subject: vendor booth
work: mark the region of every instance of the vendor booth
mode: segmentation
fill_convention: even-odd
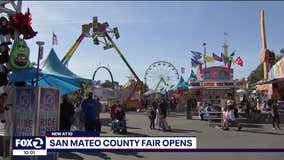
[[[214,67],[210,67],[204,68],[198,71],[197,76],[197,80],[195,81],[190,81],[189,84],[189,88],[195,98],[196,98],[199,110],[202,105],[209,104],[216,107],[221,108],[224,104],[226,97],[227,94],[230,93],[234,95],[235,89],[237,88],[236,83],[233,79],[233,69],[221,66],[212,66]]]

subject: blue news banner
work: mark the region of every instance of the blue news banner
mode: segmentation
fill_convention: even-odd
[[[127,137],[123,136],[119,137],[108,136],[110,137],[99,136],[99,134],[95,132],[59,132],[47,132],[45,136],[23,137],[13,137],[13,155],[16,156],[42,156],[46,155],[50,152],[112,152],[118,151],[121,152],[129,152],[136,151],[145,152],[149,152],[182,151],[187,151],[191,150],[196,149],[197,144],[196,137],[189,137],[185,136],[171,137],[173,136],[165,137]]]

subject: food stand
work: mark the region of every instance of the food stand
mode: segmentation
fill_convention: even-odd
[[[198,70],[197,76],[197,80],[195,81],[190,81],[189,84],[189,88],[193,95],[196,99],[198,104],[198,109],[200,109],[205,103],[209,103],[213,106],[217,107],[221,107],[224,105],[226,97],[227,94],[230,93],[234,95],[235,89],[237,88],[236,83],[233,79],[233,70],[234,69],[221,66],[214,66],[210,67],[204,68]]]

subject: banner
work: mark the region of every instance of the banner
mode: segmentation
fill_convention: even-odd
[[[192,55],[193,53],[193,58],[196,60],[198,60],[202,58],[202,53],[195,51],[191,51]]]
[[[217,54],[213,53],[212,56],[214,59],[215,60],[221,62],[223,61],[222,57],[219,57]]]
[[[235,60],[235,62],[234,63],[239,65],[242,66],[243,66],[243,61],[240,56]]]
[[[13,120],[13,135],[16,136],[32,136],[34,133],[34,129],[36,106],[35,90],[32,88],[21,87],[19,88],[12,88],[13,91],[14,89],[14,94],[12,90],[12,92],[14,97],[13,107],[14,109]]]
[[[225,64],[229,62],[229,57],[228,57],[222,53],[221,52],[221,56],[224,62],[224,64]]]
[[[36,134],[39,136],[44,136],[47,130],[48,131],[54,131],[59,129],[59,103],[60,99],[59,94],[60,96],[59,90],[54,88],[46,88],[40,87],[39,90],[40,95],[39,100],[40,107],[38,110],[37,127]]]
[[[210,56],[205,55],[204,57],[204,61],[208,63],[213,63],[215,61],[214,58],[213,58]]]
[[[197,75],[193,72],[195,71],[191,70],[190,78],[188,78],[192,81],[196,81],[197,79]]]
[[[53,31],[52,41],[52,45],[58,45],[58,40],[57,36]]]

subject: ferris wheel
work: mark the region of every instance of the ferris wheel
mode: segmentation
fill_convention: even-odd
[[[147,69],[144,77],[146,85],[150,88],[148,89],[158,90],[164,88],[168,89],[170,88],[177,83],[179,79],[179,75],[178,71],[174,65],[169,62],[163,61],[159,61],[152,63]]]

